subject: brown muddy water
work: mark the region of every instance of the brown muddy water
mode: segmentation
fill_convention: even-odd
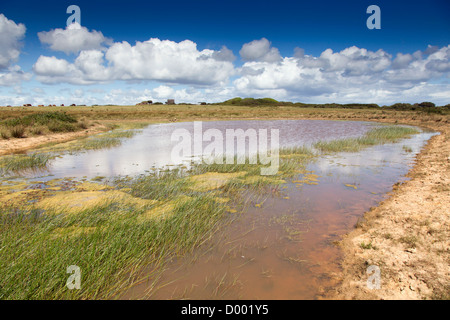
[[[339,272],[340,251],[336,244],[343,235],[349,232],[368,209],[384,199],[395,183],[405,181],[404,175],[412,168],[415,156],[434,133],[422,132],[400,142],[371,147],[356,153],[341,153],[320,156],[306,167],[311,178],[308,184],[296,183],[303,175],[295,178],[265,194],[253,195],[247,206],[237,213],[233,222],[225,225],[212,241],[182,259],[170,261],[160,279],[147,279],[133,287],[118,298],[127,299],[315,299],[337,284],[335,275]],[[37,174],[28,178],[41,180],[68,177],[76,178],[102,176],[108,177],[143,174],[155,168],[170,165],[170,152],[174,143],[170,141],[170,135],[176,127],[192,130],[192,123],[173,123],[149,126],[133,138],[125,140],[121,146],[107,150],[91,151],[74,155],[65,155],[53,161],[45,175]],[[203,123],[204,130],[211,128],[221,129],[276,128],[280,130],[280,147],[310,145],[317,141],[360,136],[378,124],[366,122],[305,120],[277,120],[273,121],[224,121]]]

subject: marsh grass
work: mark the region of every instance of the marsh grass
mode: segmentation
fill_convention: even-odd
[[[48,162],[51,158],[51,154],[39,153],[32,153],[34,154],[14,155],[10,155],[4,156],[0,158],[0,171],[3,173],[19,173],[27,170],[40,169],[45,168]]]
[[[382,127],[373,129],[366,133],[364,136],[356,138],[350,138],[328,141],[321,141],[314,144],[315,148],[323,152],[356,152],[370,146],[399,141],[397,140],[408,137],[413,134],[420,133],[417,129],[409,127],[399,126],[384,126]]]
[[[404,151],[409,153],[413,151],[411,147],[404,145],[402,148]]]
[[[102,137],[98,137],[100,138],[94,138],[86,139],[79,147],[74,150],[92,150],[105,149],[120,146],[122,141],[118,138]]]
[[[143,213],[145,209],[125,206],[118,202],[110,201],[73,215],[68,215],[57,209],[52,212],[43,213],[35,210],[4,209],[0,217],[1,223],[0,241],[1,245],[0,256],[0,299],[81,299],[112,298],[143,277],[139,271],[150,266],[152,271],[147,270],[146,277],[152,276],[161,268],[165,261],[188,252],[206,240],[217,230],[224,212],[223,208],[217,205],[209,195],[202,195],[185,202],[175,207],[174,214],[167,218],[137,222],[137,217]],[[69,265],[75,265],[81,268],[81,290],[70,290],[65,286],[69,275],[65,271]],[[65,233],[59,230],[72,230]]]
[[[146,199],[163,200],[175,197],[182,194],[190,194],[188,187],[190,184],[186,178],[188,173],[178,168],[177,169],[161,172],[155,172],[145,175],[138,176],[134,178],[129,178],[129,177],[113,179],[112,184],[119,188],[128,188],[131,195],[141,198]]]
[[[120,130],[116,131],[114,130],[109,132],[91,137],[79,140],[74,145],[69,148],[70,151],[75,151],[94,150],[111,148],[121,146],[123,139],[131,138],[135,135],[141,131],[137,130]]]

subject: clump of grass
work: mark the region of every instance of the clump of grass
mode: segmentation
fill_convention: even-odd
[[[174,170],[163,172],[156,172],[146,175],[139,176],[132,179],[128,177],[114,179],[113,184],[120,188],[130,188],[130,194],[136,197],[147,199],[164,200],[168,198],[175,197],[182,194],[187,194],[191,192],[188,190],[189,182],[184,178],[188,175],[179,169],[174,169]]]
[[[15,138],[23,138],[25,135],[25,130],[24,126],[19,124],[14,126],[10,129],[11,136]]]
[[[404,145],[402,148],[404,151],[409,153],[412,152],[412,148],[408,146]]]
[[[387,233],[383,235],[384,238],[388,240],[390,239],[394,239],[393,238],[392,234],[388,233]]]
[[[348,139],[344,139],[329,141],[321,141],[314,144],[314,147],[321,151],[328,152],[342,152],[340,151],[354,152],[359,151],[361,146],[357,143],[357,139],[351,138],[346,138]]]
[[[305,146],[296,146],[298,147],[293,147],[281,148],[279,152],[281,156],[282,155],[297,155],[310,156],[314,156],[315,154],[313,150]]]
[[[88,129],[91,124],[90,124],[85,117],[82,117],[78,122],[78,124],[79,128],[84,129]]]
[[[417,236],[413,235],[409,235],[400,238],[399,241],[405,244],[410,248],[414,248],[416,247],[418,243],[418,239]]]
[[[1,138],[7,140],[11,138],[11,136],[10,131],[5,128],[0,128],[0,134]]]
[[[0,160],[0,167],[1,171],[8,173],[14,173],[19,172],[30,169],[37,169],[46,167],[47,164],[51,157],[47,154],[31,154],[29,155],[13,155],[3,156]]]
[[[34,135],[42,135],[46,133],[46,131],[47,131],[45,126],[40,125],[40,126],[33,127],[31,130],[31,133]]]
[[[371,249],[376,250],[376,247],[371,243],[373,242],[371,242],[367,244],[366,244],[363,242],[361,242],[360,247],[363,249],[368,250],[366,249]]]
[[[141,131],[138,130],[123,130],[119,131],[114,131],[104,134],[103,136],[111,138],[131,138]]]
[[[78,127],[74,124],[73,123],[57,122],[50,122],[52,123],[48,123],[47,126],[50,131],[55,133],[60,132],[72,132],[77,131]]]
[[[106,133],[92,137],[80,140],[69,148],[72,151],[95,150],[117,147],[122,144],[122,139],[126,138],[130,138],[139,132],[132,129],[132,131],[114,131]]]
[[[226,173],[241,172],[246,172],[250,175],[260,175],[261,171],[261,167],[266,167],[271,164],[263,165],[258,161],[257,165],[249,163],[249,159],[241,156],[234,156],[232,163],[227,163],[226,158],[221,159],[222,164],[215,161],[211,165],[204,162],[195,164],[194,165],[190,173],[196,174],[200,174],[208,172]],[[274,152],[278,152],[279,158],[279,171],[285,176],[290,176],[304,164],[315,156],[315,154],[311,149],[304,146],[298,147],[282,148]]]
[[[415,134],[420,132],[416,129],[411,127],[399,126],[387,126],[373,129],[369,131],[366,135],[368,138],[372,138],[376,141],[387,142],[394,142],[402,138]]]
[[[108,148],[116,147],[120,145],[121,143],[120,139],[104,137],[105,138],[96,138],[86,139],[83,144],[81,148],[81,149],[90,150],[94,150]]]
[[[328,141],[321,141],[314,144],[314,147],[323,152],[356,152],[366,147],[376,145],[393,142],[419,132],[419,131],[413,128],[401,126],[386,126],[384,127],[376,128],[371,130],[361,137],[355,138],[350,138]]]

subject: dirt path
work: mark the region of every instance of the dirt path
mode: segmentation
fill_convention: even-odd
[[[0,140],[0,155],[21,152],[38,147],[45,144],[55,142],[63,142],[94,134],[99,133],[106,130],[106,127],[102,125],[95,125],[85,130],[74,132],[61,133],[38,136],[35,136],[23,138],[14,138],[6,140]]]
[[[441,135],[433,137],[423,151],[418,155],[415,166],[408,174],[410,180],[399,186],[395,186],[388,199],[365,214],[364,218],[353,231],[341,241],[344,258],[342,264],[342,274],[338,276],[342,281],[340,286],[329,292],[328,298],[333,299],[450,299],[450,293],[450,130],[447,125],[427,125],[441,132]],[[368,289],[367,281],[372,280],[371,284],[375,285],[374,272],[366,273],[370,265],[378,266],[380,273],[380,289]]]

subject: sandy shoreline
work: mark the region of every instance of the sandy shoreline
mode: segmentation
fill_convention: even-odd
[[[425,120],[414,116],[407,118],[385,116],[381,119],[377,118],[365,117],[360,114],[350,114],[344,117],[327,114],[319,114],[309,115],[292,114],[292,119],[304,119],[374,121],[409,124],[426,127],[442,133],[433,137],[417,157],[415,166],[408,174],[410,180],[394,188],[387,199],[365,214],[364,218],[358,226],[343,238],[340,243],[343,253],[342,272],[334,277],[339,280],[339,286],[331,289],[325,294],[326,299],[449,299],[450,276],[450,132],[448,120],[442,121],[443,118],[431,116]],[[105,130],[104,126],[96,126],[83,131],[0,141],[0,155],[28,150],[52,142],[62,142],[97,133]],[[374,290],[367,289],[367,280],[369,276],[366,272],[369,265],[379,266],[381,278],[381,288]]]
[[[364,218],[355,229],[345,236],[339,244],[343,250],[342,273],[337,276],[341,281],[339,286],[328,292],[328,299],[449,299],[450,275],[450,141],[448,125],[425,124],[429,127],[441,132],[440,135],[432,137],[426,146],[416,158],[416,164],[407,176],[410,180],[394,188],[387,199],[364,214]],[[370,265],[378,266],[380,273],[380,289],[368,289],[367,281],[373,279],[374,273],[366,273]]]
[[[4,155],[13,153],[17,153],[36,148],[49,143],[58,143],[73,140],[82,137],[99,133],[107,129],[102,125],[96,125],[85,130],[74,132],[69,132],[52,134],[22,138],[13,138],[6,140],[0,140],[0,155]]]

